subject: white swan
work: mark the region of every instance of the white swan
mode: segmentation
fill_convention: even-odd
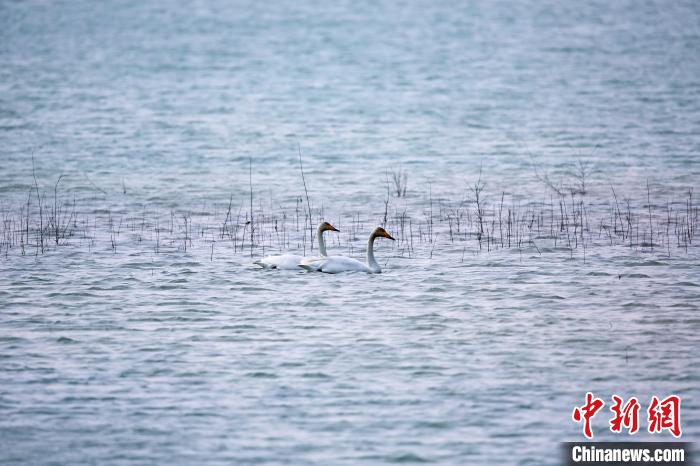
[[[281,255],[266,256],[254,262],[254,264],[266,269],[295,270],[299,270],[299,265],[305,256],[290,254],[283,254]],[[320,257],[311,257],[306,259],[311,260],[324,259],[327,255],[325,243],[323,236],[323,231],[340,231],[328,222],[321,222],[317,229],[317,238],[319,247]]]
[[[395,240],[383,227],[378,227],[373,230],[368,239],[366,256],[366,264],[354,259],[342,256],[332,256],[328,257],[302,261],[298,266],[308,271],[314,271],[328,273],[336,273],[356,271],[356,272],[375,273],[381,273],[381,269],[374,256],[373,246],[375,238],[382,237]]]

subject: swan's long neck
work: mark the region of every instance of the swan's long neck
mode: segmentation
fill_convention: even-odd
[[[381,271],[381,269],[375,258],[374,253],[373,247],[374,241],[376,237],[374,234],[371,234],[368,240],[366,257],[369,268],[376,272]]]
[[[320,226],[317,231],[317,238],[319,249],[320,255],[324,257],[328,256],[327,255],[326,247],[325,242],[323,236],[323,231],[324,231]]]

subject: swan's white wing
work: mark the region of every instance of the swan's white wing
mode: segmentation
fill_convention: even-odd
[[[306,261],[299,265],[305,269],[311,271],[316,271],[334,274],[332,273],[350,272],[354,271],[371,273],[371,270],[363,263],[354,259],[342,256],[331,256],[326,258],[321,258],[314,261]]]
[[[308,271],[320,271],[320,267],[326,262],[327,258],[323,257],[312,257],[308,258],[304,258],[299,264],[298,267]]]
[[[305,257],[300,261],[299,265],[309,265],[319,261],[325,260],[328,257],[320,256],[308,256],[310,257]]]
[[[253,263],[267,269],[294,270],[299,270],[299,264],[303,258],[302,256],[290,254],[285,254],[283,255],[267,256]]]

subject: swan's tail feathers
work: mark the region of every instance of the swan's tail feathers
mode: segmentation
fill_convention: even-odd
[[[323,260],[323,257],[306,257],[301,260],[299,264],[302,265],[311,265],[320,261]]]
[[[322,267],[325,262],[324,260],[320,260],[317,258],[310,258],[303,260],[299,263],[299,267],[303,269],[311,272],[316,271],[320,271]]]
[[[257,265],[264,269],[269,269],[274,268],[276,267],[272,264],[265,262],[264,259],[259,259],[261,260],[254,261],[253,264],[256,265]]]

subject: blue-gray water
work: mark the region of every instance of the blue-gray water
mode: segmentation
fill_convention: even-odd
[[[700,195],[700,7],[697,2],[274,2],[21,2],[0,2],[0,205],[4,221],[17,215],[33,183],[32,161],[49,209],[58,176],[61,201],[68,207],[75,199],[77,227],[72,238],[42,254],[28,245],[3,248],[0,269],[0,464],[374,464],[427,462],[438,464],[557,464],[558,442],[581,439],[581,427],[570,420],[571,411],[590,390],[609,403],[594,421],[596,439],[620,439],[606,430],[610,395],[637,396],[645,408],[650,395],[681,394],[684,439],[700,435],[699,284],[697,241],[679,249],[673,231],[655,248],[606,242],[612,184],[623,205],[630,198],[644,231],[648,180],[656,223],[669,211],[682,214],[688,188]],[[302,144],[307,182],[314,209],[343,230],[331,241],[332,252],[360,256],[364,236],[383,216],[387,172],[403,168],[408,174],[408,197],[390,199],[392,212],[408,210],[417,227],[429,214],[431,196],[436,211],[459,206],[474,216],[472,186],[481,169],[491,207],[505,190],[511,203],[552,199],[541,174],[569,184],[578,160],[591,169],[585,201],[593,219],[588,250],[554,247],[482,250],[473,236],[451,241],[443,218],[432,241],[417,241],[414,250],[382,241],[376,249],[386,273],[375,276],[256,271],[248,252],[215,235],[230,198],[244,228],[251,159],[256,212],[288,216],[289,249],[300,251],[304,244],[291,228],[304,189],[298,171],[297,141]],[[184,213],[195,218],[187,251],[178,239]],[[156,219],[166,239],[155,249]],[[107,218],[120,225],[114,246]],[[356,239],[351,217],[360,213]],[[636,438],[669,439],[669,433]]]

